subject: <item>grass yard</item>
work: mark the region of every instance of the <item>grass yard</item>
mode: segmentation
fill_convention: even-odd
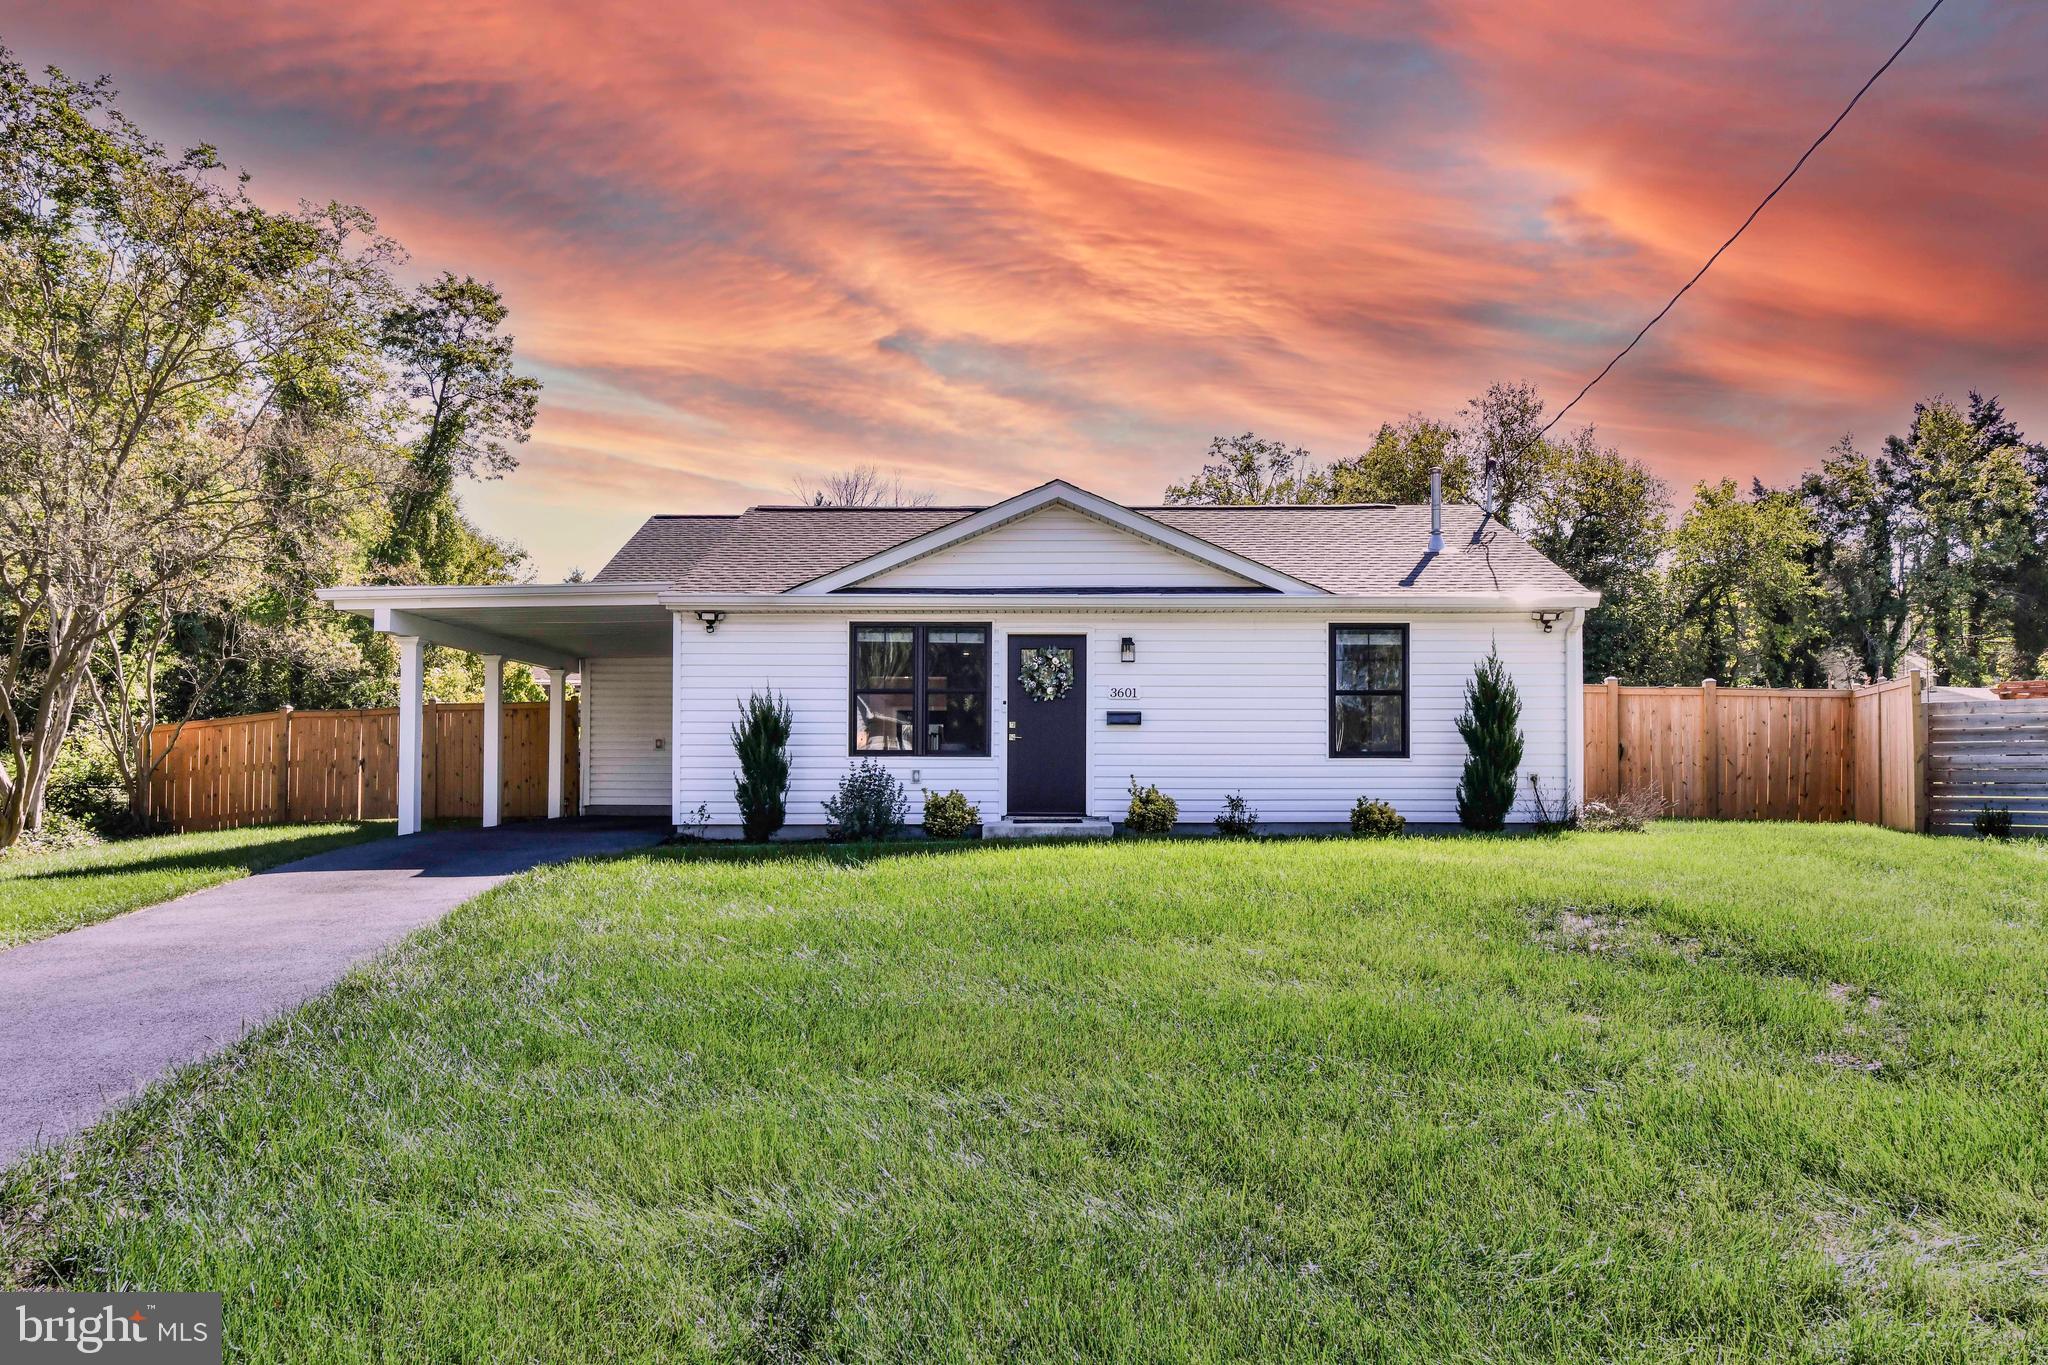
[[[1864,828],[1667,824],[1643,835],[750,852],[679,849],[537,871],[484,896],[315,1004],[62,1148],[0,1177],[6,1275],[25,1286],[225,1291],[231,1357],[251,1360],[1126,1359],[1983,1359],[2048,1353],[2048,848],[1923,839]]]
[[[0,859],[0,949],[73,929],[329,849],[392,833],[389,824],[341,824],[262,827],[133,839],[44,854],[12,853]]]

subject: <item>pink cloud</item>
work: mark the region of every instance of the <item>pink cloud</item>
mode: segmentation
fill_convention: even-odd
[[[480,501],[557,570],[574,543],[561,509],[586,508],[593,538],[648,510],[726,510],[782,495],[796,476],[861,460],[893,466],[948,497],[992,496],[1055,473],[1141,500],[1196,462],[1209,434],[1254,428],[1337,456],[1409,410],[1448,412],[1490,379],[1529,377],[1561,403],[1718,242],[1912,21],[1901,4],[1787,13],[1768,6],[1448,3],[1423,8],[1300,3],[1264,10],[940,3],[427,7],[375,0],[348,6],[180,0],[145,11],[88,3],[25,13],[5,28],[27,57],[112,73],[165,136],[214,140],[271,194],[347,197],[377,210],[425,269],[454,268],[495,279],[508,293],[523,356],[552,383],[526,468]],[[1849,427],[1873,440],[1928,392],[1980,384],[2044,425],[2038,358],[2048,288],[2041,234],[2044,100],[2028,67],[2048,18],[1967,8],[1944,15],[1704,286],[1577,412],[1680,483],[1720,473],[1783,477]]]

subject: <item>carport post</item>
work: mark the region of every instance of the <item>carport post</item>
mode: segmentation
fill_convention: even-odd
[[[483,671],[482,800],[482,824],[486,829],[500,824],[501,776],[501,714],[503,667],[503,655],[486,654],[481,656]]]
[[[417,834],[421,830],[423,745],[423,641],[418,635],[398,635],[393,638],[399,657],[397,785],[397,835]]]
[[[566,669],[543,670],[548,697],[548,722],[547,819],[560,819],[563,813],[563,770],[565,758],[565,694]]]

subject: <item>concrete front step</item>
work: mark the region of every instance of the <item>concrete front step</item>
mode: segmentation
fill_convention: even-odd
[[[983,823],[982,837],[990,839],[1067,838],[1110,838],[1114,832],[1113,824],[1107,820],[1093,819],[1063,820],[1002,819]]]

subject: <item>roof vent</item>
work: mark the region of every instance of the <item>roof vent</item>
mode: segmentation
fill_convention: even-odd
[[[1430,483],[1431,529],[1428,545],[1429,554],[1440,554],[1444,548],[1442,532],[1442,478],[1440,469],[1432,469]]]

